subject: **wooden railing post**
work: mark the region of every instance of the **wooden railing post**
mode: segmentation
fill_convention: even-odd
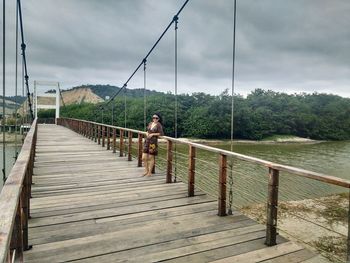
[[[97,125],[95,124],[93,124],[94,134],[94,141],[97,142]]]
[[[132,142],[133,134],[130,130],[128,133],[128,161],[132,161]]]
[[[101,126],[99,125],[98,124],[97,131],[98,144],[101,144]]]
[[[189,146],[189,158],[188,177],[188,195],[189,197],[193,197],[194,195],[195,177],[195,165],[196,149],[194,146],[190,145]]]
[[[28,228],[29,210],[29,206],[28,208],[29,201],[28,192],[28,188],[26,183],[28,175],[28,169],[27,171],[24,179],[23,186],[20,198],[21,207],[22,211],[22,226],[23,244],[23,248],[24,250],[28,250],[31,248],[28,243]]]
[[[120,141],[119,146],[120,150],[119,148],[120,153],[119,156],[122,157],[123,157],[123,152],[124,144],[123,140],[124,134],[124,130],[120,129]]]
[[[220,154],[219,163],[219,188],[218,207],[218,215],[221,216],[225,216],[227,215],[226,210],[226,188],[227,168],[227,156],[222,154]]]
[[[11,240],[10,249],[13,253],[14,249],[16,254],[15,257],[15,262],[20,261],[18,262],[23,262],[23,242],[22,229],[21,210],[21,205],[19,201],[15,218],[14,227]],[[12,253],[11,256],[12,258]]]
[[[102,126],[102,147],[105,147],[105,126]]]
[[[265,244],[269,246],[271,246],[276,245],[277,225],[277,217],[278,197],[279,175],[279,171],[275,169],[269,168],[268,194],[267,207],[267,211],[266,234],[266,240]]]
[[[172,159],[173,155],[172,152],[173,148],[172,145],[172,141],[168,140],[167,141],[167,168],[166,179],[166,183],[172,183]]]
[[[116,130],[117,129],[113,128],[113,137],[112,141],[113,139],[112,145],[113,149],[113,153],[116,153]]]
[[[138,134],[138,167],[142,167],[142,160],[143,144],[142,145],[143,138],[143,134],[139,133]]]
[[[107,150],[110,150],[110,127],[107,127]]]

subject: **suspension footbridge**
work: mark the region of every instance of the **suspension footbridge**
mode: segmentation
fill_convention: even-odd
[[[279,213],[280,179],[284,173],[323,184],[341,187],[346,193],[350,187],[350,181],[237,153],[233,151],[234,78],[236,14],[236,0],[233,6],[232,80],[231,131],[231,151],[178,139],[177,124],[178,115],[177,94],[179,15],[190,0],[186,0],[159,37],[118,91],[100,107],[101,112],[127,88],[129,82],[142,67],[144,75],[144,127],[146,127],[147,104],[146,91],[146,65],[150,56],[169,29],[174,25],[174,137],[160,136],[166,146],[162,156],[157,157],[155,174],[150,177],[142,177],[142,143],[146,132],[127,128],[127,105],[124,99],[124,127],[71,118],[60,118],[59,111],[61,96],[58,82],[49,82],[58,89],[48,97],[56,97],[56,105],[49,108],[56,108],[55,124],[41,125],[36,117],[39,108],[49,106],[39,104],[36,95],[30,92],[23,28],[21,1],[17,0],[16,23],[16,40],[20,28],[22,60],[22,81],[27,93],[27,114],[31,119],[32,123],[13,168],[8,177],[3,169],[4,186],[0,194],[0,262],[198,262],[320,262],[319,254],[297,241],[279,234],[278,227]],[[235,160],[255,165],[264,171],[266,197],[262,220],[253,220],[235,209],[234,188]],[[350,261],[350,227],[346,235],[340,233],[344,239],[346,259]],[[210,163],[200,156],[199,152],[208,152],[215,155],[217,161]],[[5,58],[4,54],[3,88],[5,97]],[[177,145],[185,146],[186,152],[178,151]],[[17,49],[16,45],[16,95],[17,91]],[[215,190],[208,193],[203,184]],[[3,24],[5,28],[5,0],[4,2]],[[178,178],[179,168],[186,172]],[[4,41],[3,50],[5,55],[5,30],[3,36]],[[203,169],[211,176],[203,176]],[[36,81],[34,86],[42,84]]]
[[[234,210],[232,215],[227,215],[226,196],[225,152],[220,153],[221,157],[217,176],[221,178],[218,186],[219,190],[217,199],[207,195],[196,187],[195,181],[194,148],[207,146],[189,145],[192,154],[189,154],[189,179],[187,183],[179,181],[175,184],[170,179],[172,170],[157,170],[155,175],[149,178],[141,177],[140,156],[131,160],[131,146],[121,147],[120,134],[125,132],[123,128],[69,119],[59,119],[59,125],[41,125],[34,122],[24,144],[18,160],[0,196],[1,218],[0,262],[4,262],[13,257],[29,262],[157,262],[161,261],[180,262],[307,262],[316,257],[315,253],[277,234],[276,230],[275,197],[277,168],[270,172],[269,219],[266,225],[262,225]],[[128,134],[137,138],[144,134],[142,131],[127,130]],[[171,153],[168,153],[168,168],[171,168]],[[167,137],[168,145],[177,140]],[[278,169],[293,169],[282,166]],[[296,171],[299,175],[307,172]],[[240,158],[251,158],[243,156],[236,156]],[[261,162],[253,159],[249,161]]]

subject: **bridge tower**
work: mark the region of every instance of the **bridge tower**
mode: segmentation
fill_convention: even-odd
[[[38,111],[41,109],[55,109],[55,122],[57,125],[57,120],[60,116],[60,86],[59,82],[47,81],[39,81],[35,80],[34,83],[34,92],[33,96],[34,114],[36,119],[38,116]],[[41,87],[50,87],[54,88],[54,92],[47,92],[48,90],[44,91],[46,92],[42,92],[38,89]],[[55,98],[55,103],[49,103],[50,99],[48,100],[44,98]]]

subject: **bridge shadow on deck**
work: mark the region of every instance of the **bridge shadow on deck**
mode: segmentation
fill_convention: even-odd
[[[265,227],[235,211],[233,216],[217,217],[217,201],[197,190],[195,197],[187,198],[187,185],[181,183],[165,184],[165,174],[157,174],[150,178],[139,177],[143,171],[135,161],[128,162],[125,157],[119,157],[106,149],[66,128],[54,125],[39,125],[36,157],[33,180],[31,207],[32,218],[29,222],[29,243],[33,245],[33,249],[24,253],[26,262],[157,262],[161,261],[174,262],[297,262],[306,261],[310,262],[315,255],[301,246],[279,237],[277,246],[265,247]]]

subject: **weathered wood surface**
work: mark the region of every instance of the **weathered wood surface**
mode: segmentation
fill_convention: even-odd
[[[251,262],[271,260],[275,262],[283,262],[294,254],[298,260],[290,262],[299,262],[313,258],[313,253],[278,236],[277,240],[278,246],[268,248],[265,244],[265,226],[261,225],[237,212],[231,216],[217,217],[217,201],[196,190],[194,197],[187,197],[188,186],[182,183],[165,183],[165,174],[156,174],[150,178],[140,177],[144,169],[137,166],[137,160],[128,162],[127,157],[120,157],[88,139],[60,126],[50,125],[39,125],[37,151],[33,180],[31,207],[31,218],[29,222],[29,243],[33,245],[33,249],[24,253],[26,262],[64,262],[68,261],[89,262],[156,262],[160,261],[181,262],[210,262],[218,260],[232,259],[240,260],[247,256]]]
[[[166,136],[159,137],[175,143],[190,145],[196,148],[219,154],[224,155],[257,164],[265,166],[269,168],[281,171],[290,173],[294,175],[308,178],[326,183],[335,185],[347,188],[350,188],[350,180],[343,179],[338,177],[319,173],[314,172],[303,169],[281,164],[276,163],[250,156],[229,151],[199,143],[190,142],[186,140],[182,140],[181,138],[174,138]],[[134,133],[143,134],[147,133],[137,130],[131,129],[108,125],[103,124],[106,127],[110,127],[125,131],[130,131]],[[101,125],[100,123],[90,122],[82,120],[76,119],[63,118],[62,121],[71,120],[75,121],[92,123],[97,125]]]

